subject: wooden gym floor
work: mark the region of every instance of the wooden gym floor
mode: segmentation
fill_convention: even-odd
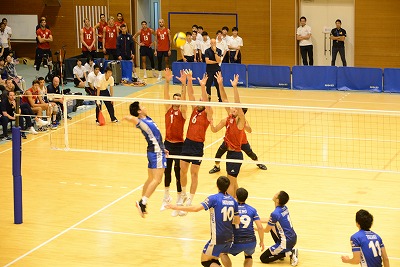
[[[210,235],[209,224],[209,212],[192,213],[184,217],[170,217],[170,210],[159,212],[163,193],[163,183],[149,200],[149,214],[144,220],[138,215],[133,202],[141,197],[141,186],[147,176],[146,159],[127,155],[86,153],[50,150],[48,134],[43,133],[36,136],[29,135],[28,139],[23,141],[23,196],[24,224],[13,225],[13,202],[10,142],[0,145],[0,266],[200,266],[200,255],[203,247]],[[373,230],[380,234],[385,244],[392,266],[400,266],[400,196],[398,192],[400,185],[400,173],[333,169],[319,169],[303,167],[268,165],[268,171],[259,170],[254,164],[244,164],[238,179],[239,184],[248,190],[250,196],[247,203],[256,207],[261,217],[268,217],[273,208],[272,196],[281,189],[287,191],[291,198],[288,204],[295,229],[298,235],[299,266],[310,267],[320,267],[343,266],[339,256],[352,254],[349,239],[357,229],[355,225],[355,212],[362,208],[369,210],[374,216]],[[242,102],[302,106],[388,110],[400,111],[400,95],[351,92],[332,92],[312,91],[241,89]],[[225,174],[223,170],[218,174],[211,175],[207,173],[212,167],[214,162],[204,161],[200,168],[198,193],[193,203],[199,203],[208,195],[216,193],[215,181],[219,174]],[[162,98],[162,84],[156,84],[129,96],[139,96],[149,98]],[[254,257],[254,266],[265,266],[258,260],[261,253],[258,247]],[[234,266],[242,266],[243,254],[232,258]],[[266,248],[274,243],[268,233],[265,238]],[[289,259],[272,264],[276,266],[289,266]],[[146,142],[142,138],[136,142]],[[175,190],[174,182],[170,189]],[[261,156],[263,151],[256,151]],[[171,195],[176,199],[174,191]]]

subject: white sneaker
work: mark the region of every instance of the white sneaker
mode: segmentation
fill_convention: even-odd
[[[31,126],[28,131],[30,133],[35,135],[39,133],[33,128],[35,127]]]
[[[43,120],[39,118],[36,122],[37,126],[40,127],[49,125],[49,121],[43,121]]]
[[[162,76],[158,76],[157,81],[161,81],[162,80]]]
[[[186,195],[182,198],[184,198],[183,201],[184,204],[186,201],[186,206],[191,206],[190,197],[189,199]],[[179,211],[179,216],[186,216],[188,212],[186,211]]]
[[[147,79],[147,74],[144,74],[143,78],[146,79]]]
[[[163,198],[163,201],[161,206],[160,211],[164,211],[166,208],[165,206],[169,204],[170,202],[171,204],[172,198],[171,196],[168,196],[168,198]]]
[[[298,249],[294,249],[291,251],[292,253],[290,256],[291,267],[292,266],[297,266],[298,264]]]
[[[157,78],[158,76],[156,72],[154,70],[153,73],[152,73],[154,78]]]
[[[180,211],[176,210],[174,210],[171,212],[171,216],[173,217],[177,217],[178,216]]]

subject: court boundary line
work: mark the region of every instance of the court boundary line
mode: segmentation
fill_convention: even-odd
[[[142,188],[143,184],[125,194],[99,209],[88,216],[69,227],[54,236],[42,243],[10,262],[3,267],[7,267],[15,263],[29,255],[44,246],[71,230],[80,224],[95,216],[96,215],[110,207],[121,200]]]
[[[121,235],[128,235],[133,236],[146,237],[162,239],[169,239],[187,241],[202,242],[206,242],[209,240],[203,239],[197,239],[185,237],[162,236],[158,235],[144,234],[133,233],[129,232],[125,232],[106,230],[93,229],[85,228],[73,228],[70,230],[81,231],[110,234]],[[350,252],[340,252],[321,250],[308,249],[296,247],[297,248],[301,251],[309,252],[314,253],[321,253],[326,254],[343,255],[350,254]],[[389,257],[390,260],[400,261],[400,258],[394,257]],[[266,248],[268,247],[267,245]]]

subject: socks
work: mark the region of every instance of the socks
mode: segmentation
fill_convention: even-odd
[[[143,196],[141,200],[142,200],[142,204],[145,205],[147,204],[148,198],[149,197]]]
[[[167,199],[168,198],[170,194],[169,191],[169,187],[165,187],[164,198],[165,199]]]

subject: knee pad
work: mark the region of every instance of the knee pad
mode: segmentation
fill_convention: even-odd
[[[245,259],[252,259],[252,255],[245,255]]]
[[[211,264],[215,263],[219,265],[220,266],[221,266],[221,262],[220,264],[219,260],[213,259],[212,260],[204,261],[200,263],[205,267],[210,267],[211,265]]]

